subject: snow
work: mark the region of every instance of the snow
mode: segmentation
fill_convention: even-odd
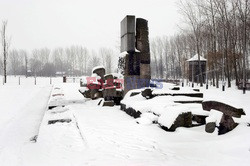
[[[246,127],[249,122],[250,112],[250,107],[249,103],[250,93],[244,95],[233,87],[223,92],[219,89],[209,87],[208,91],[203,87],[200,91],[204,93],[204,100],[214,99],[226,102],[234,106],[234,104],[243,108],[247,115],[237,120],[242,121],[234,130],[224,135],[219,136],[215,133],[211,134],[205,132],[205,126],[201,126],[192,128],[177,128],[176,132],[167,132],[163,130],[156,124],[151,124],[160,116],[158,121],[167,114],[173,114],[164,118],[172,118],[181,112],[190,111],[209,115],[211,112],[203,111],[200,104],[184,104],[174,103],[177,98],[170,96],[160,96],[150,100],[146,100],[140,94],[133,97],[126,96],[126,101],[133,106],[144,109],[140,119],[134,119],[121,110],[119,106],[111,107],[101,107],[97,105],[100,100],[89,100],[84,98],[78,91],[79,87],[79,83],[68,83],[62,84],[61,77],[53,86],[49,84],[49,78],[38,78],[38,85],[34,85],[33,79],[22,80],[28,84],[19,86],[18,83],[13,81],[6,85],[0,85],[0,114],[0,166],[18,166],[22,165],[29,166],[65,166],[72,165],[76,166],[89,165],[163,165],[173,166],[184,165],[190,166],[197,165],[203,166],[210,165],[216,166],[223,165],[233,166],[238,164],[248,166],[250,163],[250,127]],[[48,101],[53,93],[64,93],[64,99],[68,104],[64,107],[58,107],[51,110],[47,110]],[[48,125],[48,121],[57,119],[70,119],[71,122],[57,123]],[[36,144],[29,139],[36,135],[38,135]],[[164,83],[165,90],[169,90],[169,86]]]
[[[0,162],[1,166],[22,165],[23,155],[25,149],[29,143],[30,138],[38,134],[40,125],[42,119],[47,106],[48,99],[50,94],[51,86],[28,86],[10,86],[6,85],[4,86],[0,86],[0,98],[1,104],[0,115]]]
[[[110,73],[115,77],[117,77],[117,79],[123,79],[124,77],[122,74],[118,73]]]
[[[92,74],[95,70],[100,69],[104,69],[106,68],[102,65],[98,66],[97,66],[92,69]]]
[[[138,124],[148,125],[152,124],[152,120],[146,117],[139,117],[141,118],[137,118],[136,121]]]
[[[166,112],[161,114],[159,118],[158,123],[162,125],[160,126],[166,126],[164,127],[170,128],[174,123],[177,117],[182,113],[183,113],[185,112],[178,110],[179,111],[174,110],[176,111],[170,110],[172,111],[168,111]]]
[[[128,53],[129,52],[125,51],[119,54],[120,59],[121,58],[124,58]]]
[[[83,84],[87,84],[87,77],[89,76],[82,76],[81,75],[80,80]]]
[[[157,116],[152,113],[144,113],[142,114],[141,114],[140,118],[137,118],[136,121],[137,123],[145,125],[149,125],[156,121],[158,121],[158,116]]]
[[[100,80],[102,78],[99,76],[95,73],[94,73],[90,76],[96,78],[96,80],[91,83],[95,84],[99,84],[98,80]],[[92,80],[92,79],[91,78],[91,80]]]
[[[135,52],[136,52],[140,53],[142,51],[139,51],[139,50],[135,48]]]
[[[188,60],[186,61],[198,61],[198,54],[197,54]],[[207,61],[207,59],[203,58],[205,57],[200,56],[200,61]]]
[[[223,113],[219,111],[214,110],[212,109],[209,114],[209,117],[206,118],[206,123],[213,122],[217,123],[216,124],[216,126],[219,126],[219,124],[221,120]]]
[[[131,107],[137,111],[139,111],[142,113],[146,112],[150,112],[154,113],[158,115],[171,109],[178,110],[183,109],[188,110],[188,111],[198,115],[208,115],[207,111],[203,111],[201,104],[185,104],[185,105],[177,103],[175,102],[186,101],[200,101],[204,100],[201,98],[182,96],[157,96],[152,99],[148,100],[145,98],[140,94],[130,97],[132,93],[139,93],[143,90],[139,89],[128,91],[124,98],[121,102],[122,103],[126,105],[126,107]],[[164,93],[171,94],[176,94],[195,93],[197,93],[190,88],[179,88],[182,90],[178,91],[170,90],[172,85],[168,84],[164,84],[164,88],[162,89],[155,89],[153,90],[153,94],[166,94]]]
[[[151,93],[156,94],[186,94],[188,93],[197,94],[201,92],[197,92],[190,88],[182,87],[180,87],[180,90],[170,90],[173,88],[171,87],[168,89],[165,88],[161,89],[156,89]]]

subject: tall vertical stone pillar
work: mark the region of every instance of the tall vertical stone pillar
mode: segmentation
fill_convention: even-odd
[[[139,56],[136,56],[135,51],[135,30],[136,32],[135,25],[135,16],[132,16],[128,15],[122,20],[121,25],[121,52],[127,52],[127,54],[125,57],[124,86],[124,94],[126,94],[129,90],[138,88],[138,82],[140,78],[139,76],[140,74],[140,61]]]
[[[135,16],[130,16],[128,15],[122,20],[121,25],[121,53],[127,52],[126,57],[125,55],[124,60],[120,60],[125,63],[124,64],[124,93],[125,95],[128,91],[132,89],[136,89],[148,86],[151,78],[150,63],[150,51],[149,47],[148,28],[148,24],[147,20],[139,18],[135,20]],[[140,51],[136,51],[136,50],[136,49]]]
[[[136,47],[138,51],[139,49],[140,61],[140,76],[142,85],[140,86],[144,87],[148,87],[150,82],[151,77],[150,60],[150,49],[149,40],[148,21],[146,20],[141,18],[137,18],[136,21]]]

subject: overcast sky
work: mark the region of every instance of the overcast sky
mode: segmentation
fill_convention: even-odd
[[[64,47],[72,45],[82,45],[93,50],[102,47],[116,48],[119,44],[120,36],[120,21],[127,15],[134,15],[137,17],[146,18],[149,22],[149,28],[150,38],[165,35],[172,35],[178,31],[177,23],[180,21],[178,13],[178,8],[176,4],[176,0],[0,0],[0,20],[8,20],[8,35],[11,36],[11,47],[14,48],[31,50],[35,48],[40,48],[44,47],[53,48],[60,46]]]

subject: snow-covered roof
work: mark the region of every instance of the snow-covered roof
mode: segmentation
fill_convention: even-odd
[[[122,52],[119,54],[120,59],[121,58],[123,58],[129,53],[126,51]]]
[[[99,65],[101,66],[97,66],[92,69],[92,73],[96,70],[101,68],[105,69],[103,65]]]
[[[63,74],[67,73],[65,72],[61,72],[59,71],[55,73],[58,75]]]
[[[126,52],[128,51],[123,51],[125,52],[121,52],[119,55],[120,58],[123,58],[130,53]],[[135,49],[136,54],[137,53],[141,53],[140,52],[138,49]]]
[[[186,61],[198,61],[198,54],[197,54],[188,60]],[[207,59],[203,58],[205,57],[200,56],[200,61],[207,61]]]

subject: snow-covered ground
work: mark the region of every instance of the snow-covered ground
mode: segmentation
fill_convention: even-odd
[[[129,116],[117,106],[113,107],[103,107],[97,106],[98,100],[93,100],[84,99],[82,95],[78,92],[79,87],[79,83],[70,83],[62,84],[60,79],[54,86],[50,85],[49,78],[40,78],[40,84],[34,86],[32,78],[24,85],[12,84],[0,85],[0,165],[3,166],[35,166],[39,165],[44,166],[66,166],[71,165],[75,166],[92,165],[165,165],[231,165],[250,165],[250,129],[244,122],[227,134],[219,136],[216,134],[209,134],[205,132],[205,126],[190,128],[178,128],[176,132],[167,132],[163,130],[156,124],[144,125],[136,123],[135,119]],[[247,115],[244,119],[246,123],[250,116],[250,92],[248,91],[246,95],[234,88],[228,89],[223,93],[220,89],[212,88],[207,89],[201,88],[205,100],[212,99],[222,101],[235,106],[244,108]],[[56,88],[60,88],[65,100],[72,104],[62,107],[58,107],[51,110],[47,110],[47,106],[51,93]],[[48,124],[49,121],[56,119],[69,119],[72,121],[62,123]],[[36,135],[38,135],[36,142],[29,140]]]

